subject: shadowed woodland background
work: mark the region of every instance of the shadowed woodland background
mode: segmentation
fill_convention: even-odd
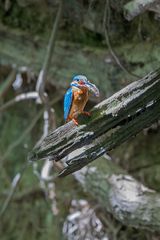
[[[82,199],[86,200],[85,204],[95,211],[102,224],[102,236],[98,235],[88,239],[150,239],[155,240],[160,239],[160,232],[154,232],[149,230],[141,230],[126,226],[115,220],[111,214],[107,214],[96,201],[96,197],[92,198],[87,192],[83,192],[82,188],[75,180],[73,176],[59,179],[49,181],[53,197],[48,197],[48,182],[41,181],[40,175],[44,162],[39,161],[37,165],[26,167],[27,155],[42,136],[44,124],[43,115],[44,107],[33,100],[17,101],[13,103],[13,99],[21,94],[35,91],[38,76],[44,62],[46,50],[59,5],[59,0],[12,0],[0,0],[0,183],[1,221],[0,228],[0,239],[87,239],[87,237],[80,238],[80,232],[73,238],[64,234],[64,223],[68,215],[74,212],[73,201]],[[111,95],[128,84],[138,79],[159,67],[160,59],[160,6],[154,1],[136,16],[130,19],[127,11],[133,12],[132,5],[127,5],[130,1],[107,0],[103,1],[90,0],[86,1],[80,0],[63,1],[63,8],[56,36],[54,51],[47,75],[47,80],[45,88],[54,111],[53,127],[63,125],[63,96],[70,83],[72,76],[78,73],[84,74],[96,84],[100,90],[101,95],[99,100],[92,98],[88,104],[88,108]],[[113,161],[146,186],[159,192],[160,174],[160,147],[159,121],[128,142],[115,149],[111,154]],[[4,211],[2,210],[7,198],[12,192],[13,181],[19,172],[22,176],[14,191],[14,195]],[[105,168],[105,162],[100,161],[99,165]],[[80,207],[75,207],[77,212]],[[6,105],[9,101],[12,104]],[[70,208],[72,202],[72,211]]]

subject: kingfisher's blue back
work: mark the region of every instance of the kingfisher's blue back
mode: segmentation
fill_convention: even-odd
[[[67,119],[71,108],[73,96],[72,88],[69,88],[66,93],[64,97],[64,119],[66,122]]]

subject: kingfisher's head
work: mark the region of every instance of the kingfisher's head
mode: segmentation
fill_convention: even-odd
[[[85,88],[89,91],[92,92],[97,98],[99,95],[99,91],[97,87],[88,80],[86,76],[82,75],[77,75],[75,76],[74,76],[72,81],[70,85],[73,87],[80,88],[80,89]]]

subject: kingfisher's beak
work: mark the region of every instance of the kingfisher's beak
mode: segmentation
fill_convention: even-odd
[[[97,97],[99,97],[99,91],[95,84],[93,84],[89,82],[85,84],[90,92],[91,92]]]

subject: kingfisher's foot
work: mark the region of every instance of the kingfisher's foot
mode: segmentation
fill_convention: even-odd
[[[77,127],[78,125],[78,121],[77,120],[73,118],[72,120]]]
[[[81,113],[87,116],[91,116],[91,113],[89,112],[84,111]]]

